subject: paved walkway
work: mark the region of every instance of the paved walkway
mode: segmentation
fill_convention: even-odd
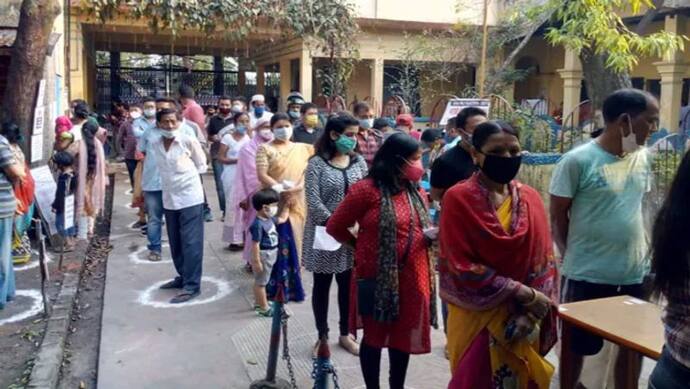
[[[252,310],[251,278],[243,272],[240,255],[226,251],[221,240],[222,224],[219,220],[206,224],[206,236],[202,295],[188,304],[173,306],[166,303],[174,293],[159,291],[157,287],[174,276],[174,270],[166,247],[163,253],[164,260],[158,264],[146,261],[146,238],[128,227],[136,220],[135,210],[129,208],[130,197],[126,192],[130,186],[124,174],[119,174],[116,181],[111,240],[114,247],[108,262],[98,378],[99,389],[124,388],[134,389],[153,388],[179,389],[214,388],[246,389],[253,380],[264,378],[271,319],[257,317]],[[316,335],[310,302],[290,305],[289,342],[299,388],[311,388],[314,384],[310,377],[312,366],[310,354]],[[443,356],[444,334],[440,331],[432,331],[432,354],[412,357],[406,387],[420,389],[445,388],[449,379],[448,364]],[[358,359],[333,346],[333,358],[343,389],[363,388]],[[206,177],[206,191],[215,216],[220,214],[211,175]],[[335,291],[333,287],[329,327],[337,328],[337,312]],[[284,361],[279,360],[279,377],[288,378]],[[312,276],[305,272],[305,291],[311,291]],[[382,372],[388,371],[384,352]],[[383,383],[387,374],[381,374]],[[553,354],[549,359],[555,362]]]

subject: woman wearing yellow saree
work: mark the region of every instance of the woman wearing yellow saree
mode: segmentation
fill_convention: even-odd
[[[472,155],[481,170],[469,179],[451,188],[443,197],[440,230],[440,294],[449,307],[447,334],[452,376],[448,389],[548,389],[554,369],[543,357],[556,342],[556,304],[558,293],[558,275],[545,210],[538,192],[514,179],[521,165],[521,151],[517,132],[506,123],[488,122],[478,126],[472,137]]]
[[[278,192],[288,196],[296,196],[297,200],[290,210],[289,220],[291,225],[297,252],[302,253],[302,243],[306,214],[306,206],[304,194],[304,174],[310,157],[315,153],[312,145],[300,143],[294,143],[290,140],[292,136],[292,127],[289,117],[282,113],[277,113],[271,117],[271,129],[274,138],[271,142],[260,145],[257,151],[256,160],[257,174],[260,182],[264,188],[272,188]]]

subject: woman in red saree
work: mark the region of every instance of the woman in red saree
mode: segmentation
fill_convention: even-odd
[[[482,170],[469,179],[451,188],[443,197],[440,230],[440,295],[449,306],[448,329],[448,346],[452,375],[449,389],[487,389],[491,388],[548,389],[554,369],[543,357],[556,342],[556,304],[558,293],[558,274],[544,206],[538,192],[514,179],[521,165],[521,151],[517,132],[506,123],[488,122],[478,126],[473,135],[473,157]]]

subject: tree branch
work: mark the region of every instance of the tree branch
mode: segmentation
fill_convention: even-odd
[[[545,22],[552,16],[556,9],[552,9],[547,12],[532,26],[530,28],[523,37],[519,44],[515,47],[505,59],[498,69],[496,73],[499,73],[510,66],[517,56],[524,48],[528,44],[532,37],[541,26]],[[492,91],[496,84],[498,77],[493,77],[491,82],[487,86],[486,91]]]
[[[654,7],[650,8],[645,14],[636,27],[634,32],[639,35],[644,35],[646,29],[660,11],[660,9],[664,6],[665,0],[653,0]]]

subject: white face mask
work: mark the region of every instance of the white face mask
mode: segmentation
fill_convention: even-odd
[[[259,132],[259,136],[266,141],[271,141],[273,138],[273,132],[269,129],[261,129]]]
[[[291,140],[290,139],[292,135],[292,127],[290,126],[286,126],[282,127],[279,127],[274,129],[273,131],[275,139],[285,141]]]
[[[630,115],[626,115],[628,116],[628,125],[630,133],[626,136],[621,128],[622,144],[622,151],[626,154],[630,154],[635,152],[640,149],[641,145],[638,145],[636,135],[632,129],[631,119]]]
[[[151,118],[155,117],[156,113],[156,109],[155,108],[152,108],[148,109],[144,109],[143,114],[145,117],[150,119]]]
[[[178,135],[179,131],[180,130],[175,130],[169,131],[165,130],[161,130],[161,134],[164,138],[169,139],[173,139]]]
[[[134,112],[130,112],[130,116],[134,121],[142,116],[142,113],[138,111],[132,111]]]
[[[267,212],[266,211],[267,215],[268,216],[272,218],[276,216],[278,212],[278,206],[276,205],[272,205],[274,206],[269,206]]]

